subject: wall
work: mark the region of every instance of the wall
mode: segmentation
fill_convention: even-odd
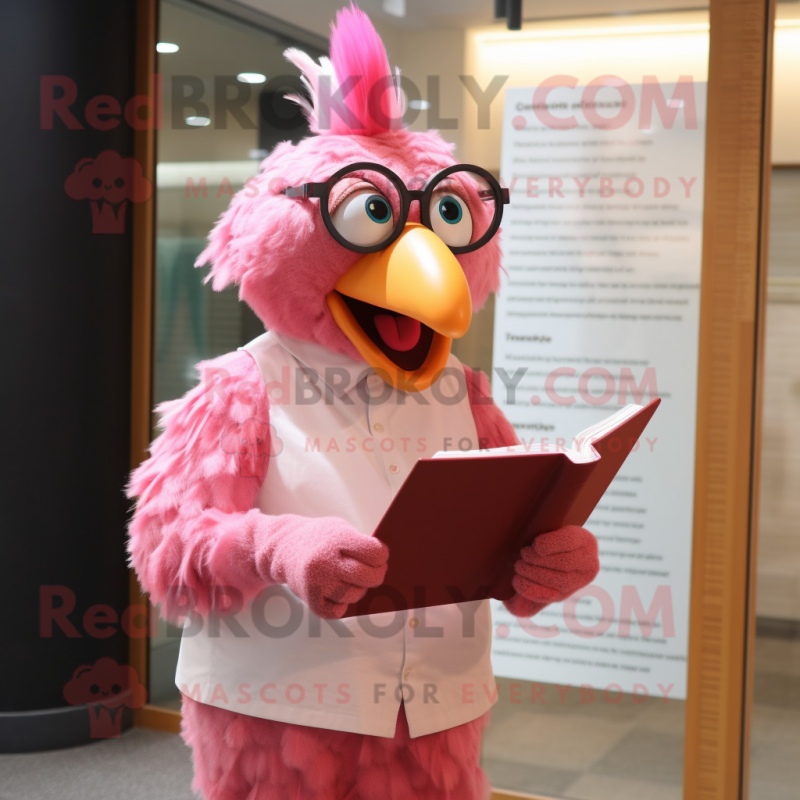
[[[505,87],[535,87],[546,78],[560,74],[576,76],[580,85],[606,73],[616,75],[631,83],[640,83],[644,74],[656,75],[661,82],[675,82],[682,74],[689,74],[697,81],[706,81],[708,52],[707,15],[703,12],[638,16],[624,20],[609,17],[526,25],[521,32],[508,32],[502,26],[466,31],[465,66],[467,72],[475,75],[480,85],[485,86],[494,74],[510,75]],[[490,129],[467,128],[465,135],[465,155],[479,163],[499,165],[502,111],[502,103],[499,98],[493,105]]]
[[[476,76],[480,85],[485,86],[494,74],[509,74],[506,87],[535,87],[546,77],[563,73],[575,75],[581,83],[602,74],[615,74],[632,83],[639,82],[644,73],[656,75],[663,82],[675,81],[681,74],[691,74],[697,82],[707,80],[708,38],[708,14],[703,11],[640,15],[627,18],[593,18],[525,25],[521,32],[509,32],[501,25],[469,30],[465,34],[465,72]],[[772,159],[774,164],[800,164],[800,10],[797,3],[780,3],[777,12],[773,92]],[[499,163],[502,102],[499,98],[493,105],[490,130],[481,131],[466,125],[464,137],[464,156],[480,163]],[[463,103],[473,103],[464,92]]]
[[[2,4],[0,47],[15,69],[5,78],[4,177],[9,188],[0,198],[0,216],[4,223],[4,267],[0,281],[0,339],[3,343],[3,425],[2,536],[0,540],[0,606],[4,610],[0,667],[0,751],[54,748],[90,740],[90,713],[84,705],[69,706],[63,691],[77,669],[106,656],[122,664],[127,662],[128,639],[115,623],[129,602],[125,544],[128,503],[123,494],[130,463],[132,256],[132,203],[118,204],[112,193],[64,184],[77,165],[106,151],[115,151],[118,159],[133,156],[133,130],[124,120],[103,131],[89,125],[84,111],[90,100],[102,94],[124,106],[134,94],[135,3],[131,0],[95,5],[91,14],[77,14],[71,5],[55,0]],[[40,117],[41,76],[67,76],[75,85],[72,128],[59,118]],[[95,180],[124,185],[125,163],[120,159],[96,165]],[[101,223],[116,204],[120,229],[93,232],[93,211],[89,197],[110,197],[94,205]],[[41,625],[42,608],[61,607],[70,624]],[[99,633],[87,631],[84,615],[92,606],[100,615]],[[40,601],[43,586],[62,587],[62,600]],[[81,704],[93,699],[79,692]]]
[[[772,164],[800,164],[800,8],[795,4],[779,4],[775,38],[773,101]]]

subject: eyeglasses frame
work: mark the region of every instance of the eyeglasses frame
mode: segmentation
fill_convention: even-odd
[[[488,182],[495,200],[495,212],[492,222],[480,239],[467,245],[447,247],[455,254],[473,252],[488,243],[498,230],[502,220],[503,206],[510,203],[509,189],[501,187],[492,174],[481,167],[468,164],[458,164],[448,167],[432,176],[421,190],[410,190],[401,178],[384,165],[368,162],[357,162],[340,169],[324,182],[313,182],[283,189],[282,193],[291,198],[318,198],[320,202],[320,211],[327,230],[338,243],[354,252],[365,254],[381,251],[391,245],[401,234],[407,221],[412,202],[418,199],[420,206],[420,220],[425,227],[432,230],[430,215],[430,201],[436,187],[444,178],[456,172],[473,172]],[[344,238],[334,225],[329,212],[329,198],[331,189],[345,175],[360,170],[368,170],[377,172],[390,180],[397,190],[400,198],[400,215],[392,233],[387,239],[377,244],[365,246],[355,244]]]

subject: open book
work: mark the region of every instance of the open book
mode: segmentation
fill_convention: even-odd
[[[638,440],[661,401],[657,399],[644,406],[630,405],[577,435],[571,448],[522,446],[465,452],[442,452],[416,463],[373,534],[390,546],[389,567],[383,585],[368,591],[362,600],[348,607],[345,617],[425,607],[490,598],[507,599],[513,595],[514,564],[522,547],[527,545],[538,535],[570,524],[583,526]]]

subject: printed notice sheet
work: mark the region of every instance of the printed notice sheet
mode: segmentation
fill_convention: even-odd
[[[603,85],[507,90],[505,100],[501,177],[512,198],[504,213],[502,234],[505,274],[495,311],[492,393],[524,444],[569,447],[573,436],[628,403],[644,403],[661,396],[661,408],[586,525],[599,539],[601,571],[594,583],[567,602],[548,606],[530,622],[519,623],[497,600],[492,602],[494,623],[493,662],[499,677],[685,699],[693,504],[706,93],[705,83],[630,85],[610,77]]]

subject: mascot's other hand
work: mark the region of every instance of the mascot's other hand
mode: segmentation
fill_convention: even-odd
[[[515,574],[512,583],[516,593],[506,604],[509,610],[517,616],[529,616],[536,613],[548,604],[565,600],[576,591],[590,583],[596,576],[599,570],[598,546],[596,538],[587,530],[578,526],[566,526],[557,530],[537,536],[531,545],[521,550],[520,558],[515,564]]]
[[[380,586],[384,580],[389,553],[387,545],[372,537],[361,533],[344,523],[341,528],[330,533],[311,547],[304,566],[305,599],[312,611],[322,618],[340,618],[345,612],[349,604],[359,601],[369,588]]]
[[[286,534],[270,554],[268,569],[260,569],[261,573],[267,572],[272,580],[287,584],[292,591],[306,602],[313,613],[322,618],[331,619],[340,618],[345,612],[348,605],[361,599],[368,589],[381,585],[385,576],[389,554],[388,546],[371,536],[360,533],[343,519],[334,517],[314,518],[291,517],[295,521],[303,521]]]

